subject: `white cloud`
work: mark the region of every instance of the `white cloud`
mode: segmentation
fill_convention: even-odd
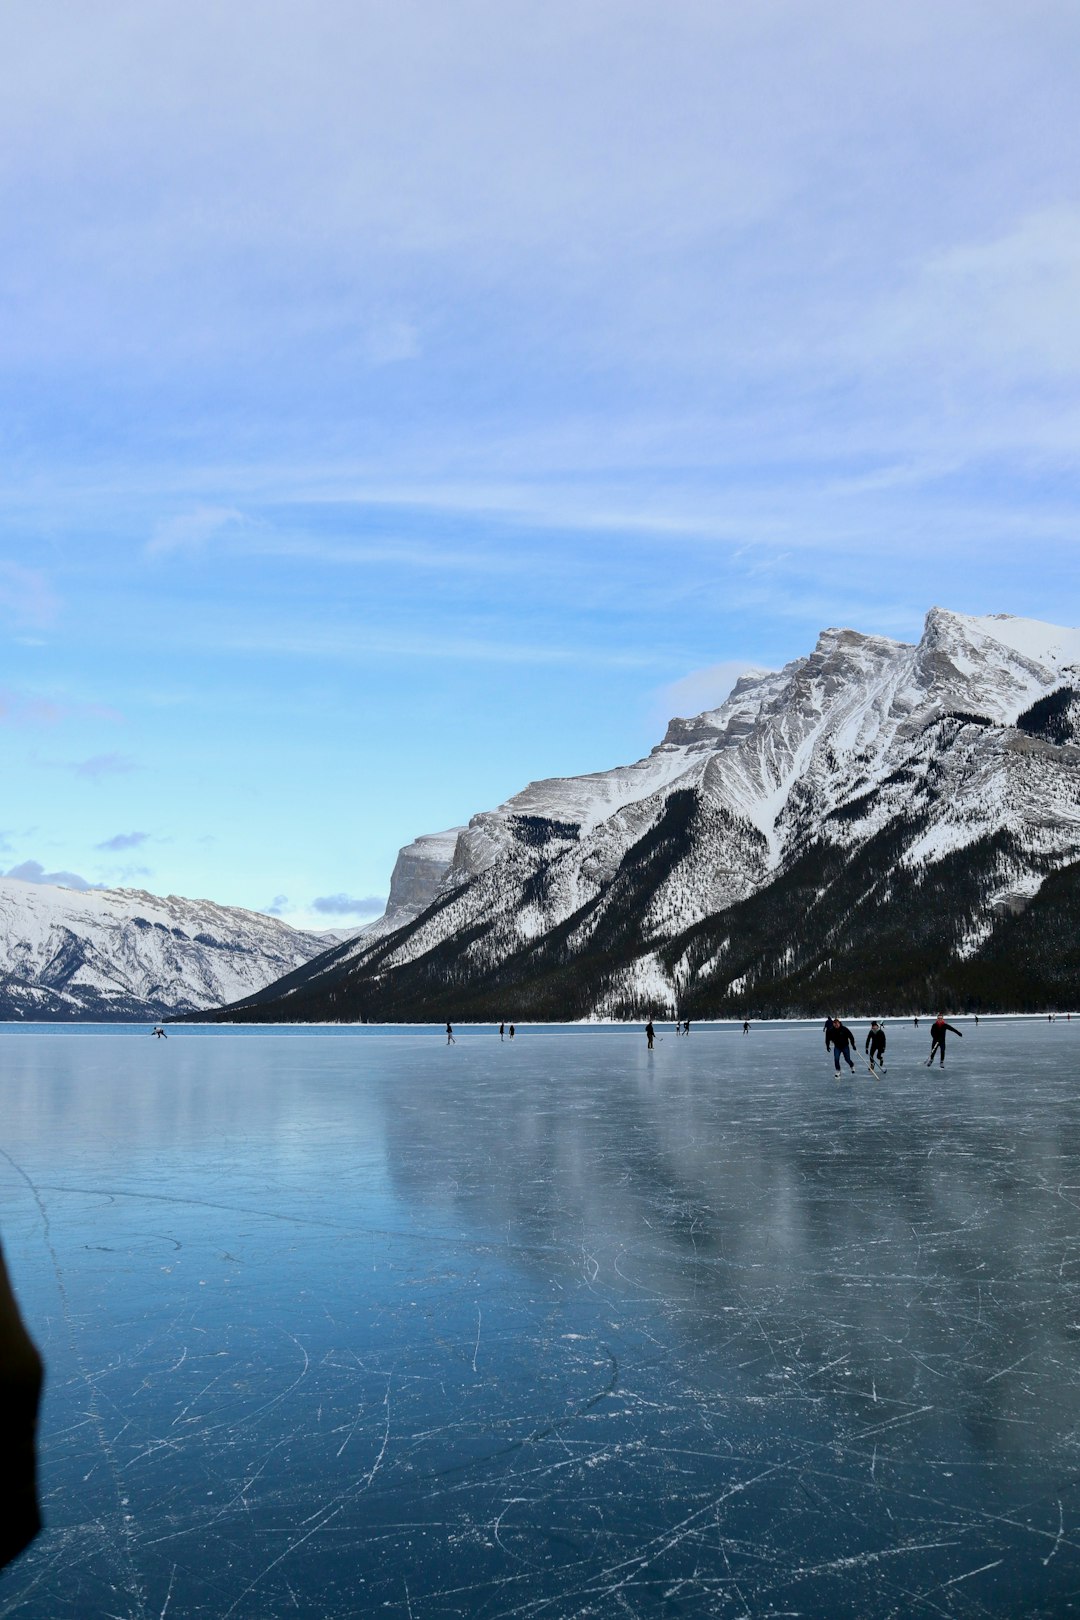
[[[193,511],[175,516],[159,524],[145,548],[147,555],[159,557],[178,552],[200,551],[213,539],[245,523],[244,514],[230,507],[200,506]]]
[[[676,681],[665,685],[655,693],[652,706],[656,715],[664,719],[693,717],[703,712],[719,707],[728,696],[741,676],[752,671],[760,671],[761,666],[748,660],[732,659],[693,671]]]
[[[126,833],[119,833],[95,846],[98,850],[117,852],[140,846],[148,840],[149,834],[137,831]]]
[[[97,778],[108,775],[129,773],[137,768],[134,759],[116,752],[109,752],[88,757],[80,761],[73,762],[68,766],[78,777]]]
[[[404,320],[386,320],[372,323],[367,332],[364,347],[370,365],[378,367],[392,365],[417,358],[421,352],[420,329],[412,323]]]
[[[81,891],[105,887],[100,884],[93,884],[80,875],[73,872],[61,870],[48,872],[39,861],[27,860],[13,867],[3,874],[7,877],[30,883],[58,885]]]
[[[385,909],[386,901],[384,897],[370,896],[356,898],[342,892],[316,898],[311,903],[312,910],[324,915],[357,916],[373,916],[379,914]]]
[[[1002,383],[1052,385],[1080,376],[1080,205],[1063,205],[1025,213],[1003,232],[984,238],[957,242],[928,256],[902,292],[880,304],[851,334],[852,359],[887,360],[908,370],[929,363],[948,377],[967,372]]]
[[[44,572],[9,561],[0,561],[0,608],[4,609],[18,627],[41,629],[53,626],[59,611],[59,600]]]

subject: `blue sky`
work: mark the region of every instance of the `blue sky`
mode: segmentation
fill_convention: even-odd
[[[535,776],[602,768],[648,751],[669,715],[717,702],[738,663],[780,664],[834,623],[915,639],[930,604],[1079,623],[1080,269],[1080,14],[1072,0],[857,6],[819,0],[455,0],[59,4],[44,0],[0,18],[0,710],[7,764],[0,863],[30,876],[63,873],[275,910],[301,925],[358,922],[384,894],[398,845],[497,802]]]

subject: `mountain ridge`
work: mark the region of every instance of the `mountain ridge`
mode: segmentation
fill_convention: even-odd
[[[0,1020],[159,1020],[187,1012],[203,1012],[252,993],[335,946],[335,933],[307,934],[265,914],[203,900],[157,896],[134,889],[83,890],[0,877]]]
[[[546,1017],[809,1010],[869,979],[883,1008],[891,984],[899,1008],[978,995],[978,961],[1004,997],[1003,937],[1026,938],[1010,921],[1036,902],[1050,876],[1080,861],[1080,632],[1007,615],[967,616],[934,607],[916,644],[837,627],[822,631],[811,652],[776,671],[750,671],[716,709],[671,721],[661,742],[642,760],[587,776],[538,780],[456,833],[435,835],[424,887],[348,945],[222,1014],[227,1017]],[[1048,967],[1033,975],[1019,965],[1016,992],[1029,998],[1062,993]],[[1070,905],[1068,884],[1057,883],[1035,910]],[[883,974],[874,965],[874,938],[892,964]]]

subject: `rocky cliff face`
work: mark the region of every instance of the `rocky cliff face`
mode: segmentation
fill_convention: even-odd
[[[162,898],[135,890],[83,891],[0,878],[0,1019],[158,1019],[208,1009],[250,994],[323,953],[335,942],[335,934],[306,934],[261,913],[176,897]]]
[[[618,1015],[648,1011],[817,1010],[818,998],[846,1000],[865,986],[876,1004],[978,995],[979,982],[997,984],[994,994],[1056,997],[1044,967],[1009,989],[1002,942],[1026,910],[1068,905],[1068,881],[1047,883],[1080,858],[1080,632],[1006,616],[968,617],[933,608],[915,646],[839,628],[823,631],[813,651],[777,672],[753,672],[714,711],[672,722],[662,742],[643,761],[593,776],[539,781],[459,832],[430,904],[372,938],[364,937],[291,979],[288,1016],[456,1017]],[[284,1016],[271,993],[259,999],[264,1016]]]

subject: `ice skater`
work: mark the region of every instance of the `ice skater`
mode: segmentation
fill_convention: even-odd
[[[687,1037],[690,1033],[690,1029],[691,1027],[690,1022],[688,1019],[684,1021],[683,1028],[683,1034]]]
[[[152,1035],[158,1038],[167,1038],[167,1034],[162,1026],[158,1025],[151,1031]]]
[[[854,1065],[850,1053],[855,1044],[855,1036],[837,1017],[831,1016],[827,1021],[825,1027],[825,1041],[826,1051],[832,1050],[836,1074],[840,1072],[841,1057],[846,1061],[850,1070],[854,1073]]]
[[[446,1025],[447,1044],[456,1044],[451,1023],[448,1021]]]
[[[929,1068],[933,1063],[935,1054],[939,1054],[940,1062],[939,1067],[944,1067],[946,1034],[951,1032],[963,1039],[962,1032],[957,1029],[946,1021],[943,1014],[939,1014],[931,1026],[932,1038],[930,1056],[926,1064]]]
[[[501,1042],[505,1039],[505,1022],[501,1022],[499,1026],[499,1033]]]
[[[648,1050],[653,1050],[655,1037],[655,1029],[651,1016],[646,1025],[645,1030]]]
[[[884,1073],[884,1058],[886,1046],[886,1036],[883,1028],[877,1020],[873,1020],[866,1038],[864,1049],[872,1071],[877,1065]]]
[[[744,1036],[749,1034],[750,1030],[750,1024],[748,1020],[744,1019],[742,1027],[742,1032]]]
[[[515,1026],[512,1022],[509,1027],[508,1034],[510,1040],[512,1041],[515,1036]]]

